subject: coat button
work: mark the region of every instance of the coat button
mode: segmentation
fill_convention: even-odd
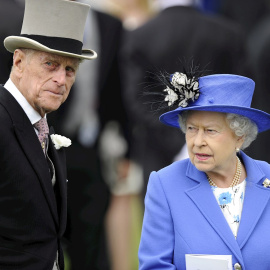
[[[239,263],[235,263],[234,268],[234,270],[241,270],[242,268],[240,264]]]

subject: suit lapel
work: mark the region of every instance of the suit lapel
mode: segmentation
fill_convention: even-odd
[[[205,173],[198,171],[190,162],[187,171],[187,176],[196,181],[200,183],[191,189],[186,190],[186,193],[191,199],[198,208],[210,225],[216,232],[232,252],[236,257],[240,263],[243,262],[243,259],[237,242],[234,237],[232,232],[216,200],[209,184],[206,177]],[[199,182],[198,179],[202,179]]]
[[[59,208],[60,227],[59,231],[63,233],[65,229],[66,225],[67,209],[67,203],[66,170],[66,165],[64,149],[62,149],[56,150],[52,141],[50,137],[49,138],[49,144],[48,153],[53,163],[55,168],[56,180],[56,189],[58,193],[59,197],[58,203],[59,205],[58,210]],[[53,128],[51,126],[50,131],[50,135],[55,133]]]
[[[41,147],[37,137],[32,126],[29,121],[29,125],[24,125],[23,128],[19,126],[14,126],[17,137],[28,159],[31,164],[37,175],[46,198],[48,204],[50,208],[51,212],[56,224],[58,225],[58,221],[57,208],[56,201],[52,185],[50,174],[48,169],[48,165]]]

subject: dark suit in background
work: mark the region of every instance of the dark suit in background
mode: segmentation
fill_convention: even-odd
[[[104,13],[92,10],[90,14],[92,21],[97,27],[96,36],[90,33],[91,37],[99,40],[97,47],[93,47],[98,54],[96,61],[98,70],[94,79],[96,88],[87,90],[95,92],[96,99],[94,111],[97,115],[99,119],[99,126],[96,139],[91,143],[86,145],[80,141],[79,127],[70,127],[68,132],[64,124],[68,122],[68,115],[72,114],[71,107],[77,93],[80,89],[76,88],[76,81],[67,102],[57,111],[49,115],[50,121],[57,126],[57,132],[68,137],[72,140],[72,144],[67,151],[67,162],[69,186],[68,191],[68,211],[69,215],[68,228],[66,235],[68,242],[67,250],[71,260],[72,268],[76,270],[103,269],[109,269],[106,252],[106,242],[104,239],[104,217],[109,203],[110,193],[101,173],[100,160],[97,147],[100,134],[107,123],[112,120],[116,120],[121,126],[125,126],[125,114],[123,111],[118,63],[118,51],[122,33],[122,26],[120,21]],[[91,70],[81,70],[87,77],[87,72],[91,73]]]
[[[268,0],[259,0],[255,1],[251,0],[236,0],[238,1],[230,0],[221,0],[220,10],[219,13],[228,18],[240,24],[244,30],[247,36],[261,20],[263,18],[268,15],[269,9],[269,5]]]
[[[247,66],[248,76],[254,80],[256,84],[256,90],[253,97],[252,106],[264,111],[269,112],[270,110],[269,103],[270,105],[269,83],[270,61],[270,52],[269,48],[270,44],[270,2],[267,0],[260,0],[256,1],[250,0],[241,0],[237,1],[229,0],[221,0],[221,6],[219,13],[228,18],[240,24],[244,30],[246,39],[245,45],[247,49]],[[266,133],[259,134],[257,139],[244,151],[249,155],[255,159],[261,159],[270,162],[270,156],[268,150],[270,146],[269,137],[269,132],[264,132]]]
[[[16,2],[15,0],[0,0],[0,16],[1,20],[0,29],[0,63],[1,61],[0,70],[0,83],[4,84],[7,80],[9,76],[12,63],[12,55],[4,47],[3,42],[6,37],[10,35],[19,35],[21,29],[23,18],[24,7]]]
[[[249,35],[247,42],[248,62],[252,76],[255,81],[256,85],[256,90],[253,97],[252,106],[270,113],[270,98],[269,85],[270,63],[270,14],[259,21],[253,28]],[[270,163],[270,159],[269,148],[270,150],[269,132],[266,132],[258,135],[257,141],[256,139],[247,150],[246,152],[254,158],[257,159],[262,159]]]
[[[151,171],[159,169],[169,164],[184,144],[184,137],[179,130],[170,130],[158,121],[159,112],[151,114],[151,107],[143,103],[154,101],[155,97],[151,96],[149,100],[142,98],[142,92],[147,91],[159,92],[163,90],[154,86],[148,72],[156,73],[160,70],[165,70],[170,73],[183,70],[183,65],[189,69],[191,59],[194,58],[194,65],[199,64],[201,69],[206,69],[205,76],[209,73],[227,73],[242,74],[241,68],[244,64],[244,57],[243,34],[239,26],[232,22],[215,16],[209,16],[190,6],[174,6],[163,10],[153,19],[140,28],[128,33],[123,43],[123,71],[125,103],[131,120],[132,136],[131,156],[143,167],[144,173],[145,187]]]

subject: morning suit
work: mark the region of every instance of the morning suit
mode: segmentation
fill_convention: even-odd
[[[185,254],[208,254],[231,255],[233,264],[239,263],[243,270],[252,270],[256,269],[265,270],[270,269],[270,257],[266,255],[270,248],[269,233],[270,211],[269,205],[270,189],[263,186],[263,182],[266,178],[270,178],[270,167],[268,163],[252,159],[241,151],[240,156],[247,172],[246,186],[243,209],[236,240],[218,204],[209,184],[205,173],[198,170],[188,159],[176,162],[169,166],[157,172],[153,172],[150,177],[145,202],[146,206],[141,241],[139,250],[140,270],[161,269],[185,269]]]
[[[163,112],[159,106],[159,96],[150,93],[163,93],[161,83],[154,79],[154,74],[158,75],[160,71],[165,71],[171,74],[177,71],[182,72],[198,65],[205,75],[216,73],[228,73],[241,74],[244,63],[244,36],[238,25],[219,17],[205,14],[191,6],[173,6],[163,10],[154,18],[141,27],[126,34],[124,39],[122,52],[123,58],[123,79],[125,104],[128,111],[132,129],[131,134],[133,135],[131,149],[134,158],[143,166],[146,184],[151,171],[160,169],[170,164],[185,143],[184,137],[179,129],[169,130],[159,122],[157,116]]]
[[[66,175],[65,154],[63,148],[56,150],[49,136],[48,155],[53,163],[55,170],[56,182],[53,188],[52,181],[47,162],[36,133],[28,117],[19,104],[15,99],[2,85],[0,88],[0,159],[1,164],[0,173],[0,269],[7,270],[11,269],[30,270],[52,270],[57,251],[59,255],[57,259],[60,265],[60,269],[64,269],[63,254],[61,247],[60,240],[65,230],[66,224]],[[50,135],[54,130],[50,129]]]

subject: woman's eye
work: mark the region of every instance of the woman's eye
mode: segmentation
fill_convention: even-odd
[[[188,126],[187,129],[189,132],[196,132],[196,128],[191,126]]]
[[[216,132],[216,130],[211,129],[207,129],[207,132],[211,134],[217,133]]]

